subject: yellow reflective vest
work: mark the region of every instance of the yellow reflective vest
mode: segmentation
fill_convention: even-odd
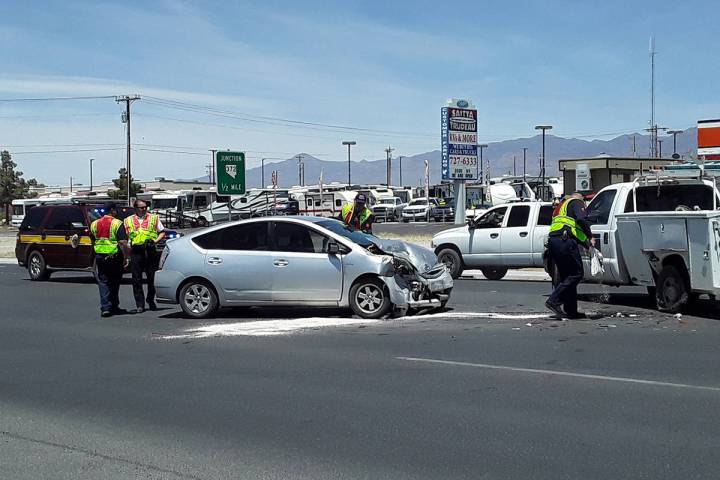
[[[557,215],[553,216],[550,228],[550,233],[562,230],[564,227],[568,227],[573,237],[582,243],[586,242],[588,238],[581,228],[579,228],[575,219],[567,215],[567,208],[571,201],[580,201],[579,199],[573,198],[568,198],[562,202]]]
[[[348,203],[343,206],[342,211],[342,218],[345,224],[367,233],[371,232],[372,212],[367,207],[363,207],[363,211],[353,220],[353,216],[355,207],[354,203]]]
[[[101,218],[92,222],[90,229],[92,234],[95,239],[94,246],[94,250],[96,254],[111,255],[118,252],[118,244],[117,233],[119,229],[123,224],[122,221],[111,216],[106,215]]]
[[[149,214],[148,212],[142,220],[136,215],[132,215],[126,218],[124,222],[126,232],[131,246],[143,245],[149,241],[156,241],[159,235],[157,228],[159,218],[157,214]]]

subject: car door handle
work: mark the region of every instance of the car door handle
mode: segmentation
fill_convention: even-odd
[[[490,233],[490,238],[493,238],[494,239],[498,237],[500,235],[497,233],[492,233],[491,235]]]
[[[207,263],[213,265],[218,265],[222,263],[222,259],[218,257],[210,257],[209,259],[208,257]]]
[[[520,237],[527,237],[528,233],[529,232],[521,232],[519,233]]]
[[[273,261],[273,265],[277,267],[285,267],[289,265],[289,263],[287,260],[281,259],[276,259]]]

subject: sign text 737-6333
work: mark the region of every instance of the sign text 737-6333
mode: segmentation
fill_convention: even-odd
[[[240,152],[218,151],[216,155],[217,189],[218,194],[229,195],[239,195],[244,194],[246,190],[245,179],[245,152]]]

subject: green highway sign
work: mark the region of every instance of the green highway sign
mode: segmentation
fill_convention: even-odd
[[[239,194],[245,194],[245,152],[240,152],[218,151],[216,155],[217,194],[226,194],[230,195]]]

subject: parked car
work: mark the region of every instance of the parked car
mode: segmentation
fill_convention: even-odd
[[[389,198],[382,198],[378,200],[376,204],[371,207],[371,210],[376,218],[376,220],[389,221],[397,221],[401,218],[403,209],[408,205],[398,197],[393,197]]]
[[[352,229],[336,219],[301,216],[282,216],[259,218],[229,223],[198,231],[176,240],[169,241],[160,261],[160,270],[156,273],[155,282],[158,302],[179,304],[186,315],[193,318],[211,318],[219,307],[234,306],[306,306],[351,308],[354,313],[363,318],[379,318],[391,313],[402,315],[409,311],[442,307],[448,302],[453,283],[450,273],[431,250],[405,242],[385,240]]]
[[[433,218],[436,222],[447,221],[454,221],[454,198],[441,198],[437,200],[437,205],[433,211]]]
[[[443,231],[434,236],[431,243],[440,261],[447,265],[453,278],[458,278],[466,268],[479,268],[485,277],[492,280],[498,280],[504,277],[509,269],[516,268],[543,267],[544,245],[552,219],[552,204],[543,202],[523,202],[496,206],[472,220],[468,221],[467,225]]]
[[[34,206],[28,210],[19,228],[17,236],[15,252],[18,265],[27,267],[31,281],[47,280],[53,272],[61,270],[94,272],[94,251],[89,229],[90,223],[105,214],[102,205],[78,204],[54,204]],[[132,214],[135,210],[129,206],[118,207],[118,218],[123,219]],[[177,231],[166,230],[167,239],[181,236]],[[157,244],[156,248],[160,251],[165,247],[165,240]]]
[[[423,221],[433,217],[435,209],[438,205],[437,198],[431,198],[427,199],[423,198],[419,198],[411,201],[402,211],[402,220],[406,223],[412,221]]]

